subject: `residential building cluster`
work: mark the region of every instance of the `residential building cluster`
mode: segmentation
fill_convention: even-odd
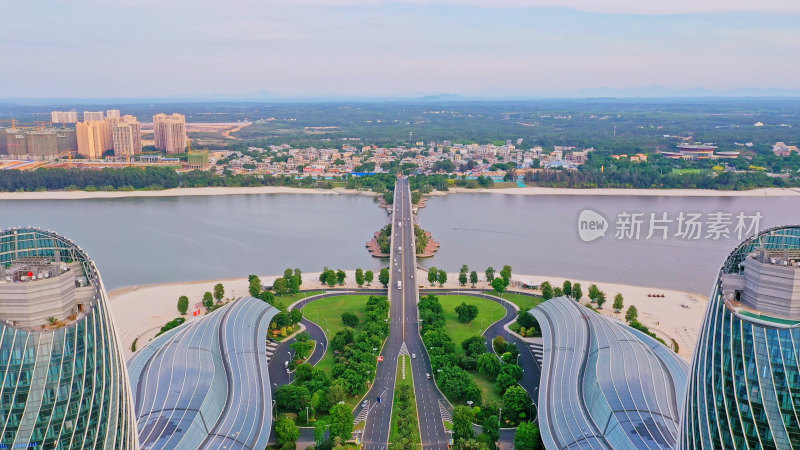
[[[792,153],[796,153],[800,154],[800,148],[796,145],[788,145],[783,142],[776,142],[772,148],[773,153],[777,156],[784,157],[789,157]]]
[[[108,110],[104,111],[84,111],[83,116],[83,122],[76,123],[76,129],[78,145],[77,153],[88,159],[101,159],[106,151],[113,150],[115,156],[124,156],[129,157],[142,152],[141,127],[136,117],[129,115],[122,116],[119,110]]]
[[[547,153],[541,146],[523,150],[508,142],[501,146],[490,144],[461,144],[445,141],[441,143],[430,142],[426,146],[422,141],[413,146],[385,147],[369,146],[357,147],[347,144],[338,149],[309,147],[300,149],[292,148],[288,145],[274,145],[266,148],[250,147],[247,152],[234,151],[212,157],[211,162],[235,171],[275,174],[340,174],[356,172],[385,172],[388,165],[395,164],[412,168],[420,172],[438,172],[442,161],[451,162],[457,173],[469,176],[484,175],[493,172],[504,172],[504,168],[498,170],[496,164],[514,163],[517,168],[543,167],[548,168],[562,167],[573,169],[586,162],[593,148],[579,150],[574,147],[558,147]]]

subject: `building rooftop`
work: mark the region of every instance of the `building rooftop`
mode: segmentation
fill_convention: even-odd
[[[272,402],[266,351],[267,330],[269,323],[278,310],[258,299],[245,296],[197,320],[188,322],[158,337],[134,354],[127,364],[132,386],[138,432],[141,446],[148,449],[171,449],[176,448],[209,449],[229,448],[262,450],[266,447],[272,423]]]
[[[688,365],[670,349],[654,339],[617,321],[602,316],[567,297],[559,297],[543,303],[531,311],[541,325],[543,341],[542,376],[539,394],[540,429],[546,447],[554,449],[577,448],[612,449],[630,448],[645,449],[673,449],[677,443],[681,408],[687,381]]]

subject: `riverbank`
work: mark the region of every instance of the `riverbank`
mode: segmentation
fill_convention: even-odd
[[[706,296],[674,289],[665,289],[635,285],[576,279],[569,278],[572,283],[580,283],[583,291],[582,303],[589,303],[588,292],[590,284],[596,284],[601,291],[605,292],[607,301],[599,312],[604,315],[624,322],[625,312],[630,305],[636,306],[638,313],[638,320],[669,344],[672,338],[680,345],[678,355],[690,362],[697,342],[708,301]],[[549,281],[553,287],[561,287],[566,278],[535,275],[522,275],[514,274],[511,280],[531,285],[539,285],[545,281]],[[448,273],[448,281],[443,288],[456,289],[461,287],[458,283],[458,273]],[[620,313],[614,313],[613,300],[617,293],[623,294],[624,306]],[[427,273],[420,271],[418,275],[419,287],[432,288],[427,282]],[[491,291],[489,284],[483,281],[475,287]],[[522,289],[514,289],[514,291],[532,293],[537,291]],[[478,273],[483,280],[483,273]],[[465,287],[471,287],[470,283]]]
[[[435,191],[425,195],[434,196],[444,196],[457,193],[481,193],[532,196],[556,196],[560,195],[579,196],[617,196],[678,197],[783,197],[800,196],[800,188],[761,188],[743,191],[733,191],[702,189],[641,189],[601,188],[584,189],[574,188],[521,187],[507,188],[486,188],[472,189],[455,187],[445,191]]]
[[[90,199],[106,199],[144,197],[210,196],[239,195],[266,194],[313,194],[336,195],[360,195],[372,197],[379,196],[375,192],[341,188],[325,189],[301,188],[278,186],[259,186],[257,187],[215,187],[179,188],[149,191],[55,191],[33,192],[0,192],[0,200],[67,200]]]
[[[380,196],[375,192],[342,188],[324,189],[277,186],[260,186],[258,187],[217,187],[179,188],[149,191],[55,191],[33,192],[0,192],[0,200],[57,200],[104,199],[150,197],[209,196],[266,194],[311,194]],[[800,188],[763,188],[744,191],[732,191],[693,189],[629,189],[607,188],[585,189],[563,188],[545,188],[541,187],[472,189],[454,187],[446,191],[432,191],[428,196],[443,196],[459,193],[482,193],[531,196],[556,196],[560,195],[581,196],[617,196],[678,197],[783,197],[800,196]]]
[[[131,346],[135,339],[139,349],[148,343],[166,322],[180,316],[177,310],[177,300],[182,295],[189,297],[189,314],[185,317],[190,321],[202,316],[191,316],[193,310],[202,310],[201,303],[203,294],[208,291],[212,293],[214,284],[222,283],[225,288],[225,298],[233,298],[248,294],[248,281],[246,277],[225,279],[133,286],[117,289],[109,292],[110,304],[126,359],[132,355]],[[679,355],[688,361],[691,359],[707,304],[707,298],[682,291],[604,282],[571,279],[572,283],[580,281],[584,294],[584,303],[589,301],[586,295],[589,285],[593,283],[605,292],[608,300],[600,313],[624,321],[624,311],[618,314],[614,313],[612,306],[614,294],[622,293],[626,310],[629,305],[635,305],[639,312],[639,321],[669,342],[674,338],[679,345]],[[513,280],[537,285],[544,281],[550,281],[553,286],[561,286],[563,278],[514,274]],[[320,272],[303,274],[303,290],[322,290],[326,288],[318,280]],[[347,276],[344,288],[358,289],[353,270],[344,270]],[[445,289],[460,289],[457,273],[449,273]],[[416,276],[419,287],[430,288],[425,271],[418,270]],[[263,285],[272,285],[277,275],[260,276]],[[477,288],[491,290],[486,281],[478,283]],[[376,278],[371,287],[381,287],[377,279],[378,269],[373,268]],[[665,297],[648,297],[648,294],[659,294]]]

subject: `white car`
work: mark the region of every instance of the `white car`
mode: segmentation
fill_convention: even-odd
[[[415,359],[416,358],[416,354],[414,353],[412,353],[412,359]]]

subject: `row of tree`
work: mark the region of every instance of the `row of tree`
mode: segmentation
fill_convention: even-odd
[[[412,386],[407,384],[403,384],[396,388],[393,406],[395,410],[395,416],[393,420],[397,433],[396,432],[397,439],[392,442],[392,448],[399,450],[415,450],[417,447],[414,437],[414,431],[418,428],[418,424],[416,412],[414,408],[414,391]]]

